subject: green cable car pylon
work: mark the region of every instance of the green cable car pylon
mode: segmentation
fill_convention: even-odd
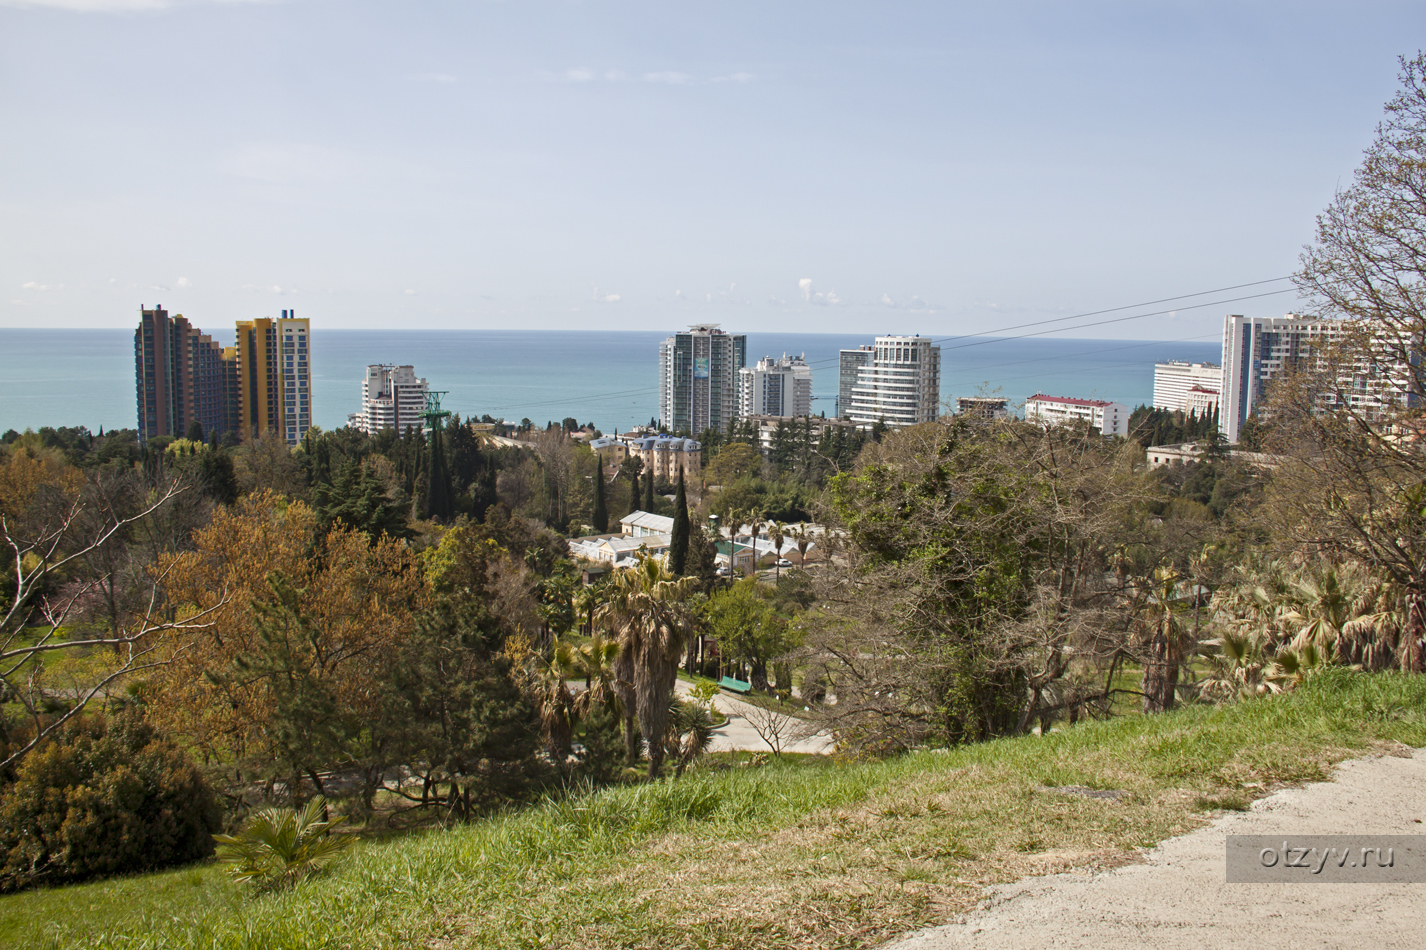
[[[429,434],[427,445],[429,456],[426,468],[427,480],[423,509],[426,517],[449,521],[454,513],[453,489],[443,447],[443,432],[445,419],[453,413],[440,407],[441,397],[449,391],[427,391],[426,396],[426,407],[421,414]]]
[[[419,414],[425,421],[425,426],[429,431],[434,432],[444,428],[444,420],[453,414],[448,410],[443,410],[440,405],[442,396],[447,395],[449,391],[426,391],[425,396],[425,409]]]

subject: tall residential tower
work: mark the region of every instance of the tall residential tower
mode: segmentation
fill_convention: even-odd
[[[930,339],[915,336],[878,336],[873,347],[841,351],[841,367],[844,381],[850,369],[855,368],[855,382],[838,408],[839,414],[862,426],[870,426],[880,421],[895,428],[935,420],[939,413],[940,349]]]
[[[697,435],[709,428],[724,432],[737,414],[739,398],[738,373],[746,365],[746,335],[729,334],[719,329],[717,324],[699,324],[666,339],[660,346],[660,419],[669,430]]]
[[[235,363],[222,347],[180,315],[171,316],[159,304],[152,309],[141,309],[141,320],[134,336],[138,427],[140,439],[145,441],[158,436],[185,436],[193,422],[199,423],[205,436],[225,432],[237,425],[227,397],[236,380]]]
[[[362,385],[362,410],[350,416],[349,425],[372,436],[385,428],[392,428],[403,434],[410,428],[421,429],[426,424],[421,414],[426,406],[427,379],[416,377],[413,365],[376,364],[368,366]]]
[[[238,322],[236,346],[240,400],[240,430],[244,439],[254,438],[265,432],[277,433],[290,445],[297,445],[311,425],[310,341],[309,319],[295,317],[295,311],[283,310],[280,319],[265,318]]]
[[[811,416],[812,384],[812,371],[806,362],[805,356],[791,357],[785,355],[780,359],[765,357],[753,367],[745,367],[739,371],[740,388],[739,415],[745,417],[755,415],[788,418]]]

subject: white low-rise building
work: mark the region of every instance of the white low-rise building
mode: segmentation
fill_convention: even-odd
[[[1025,416],[1027,420],[1048,424],[1064,424],[1077,420],[1083,420],[1107,436],[1127,436],[1130,411],[1126,405],[1108,401],[1036,394],[1025,402]]]
[[[621,519],[621,533],[626,536],[641,537],[672,533],[674,521],[672,517],[662,516],[641,510],[632,512]]]
[[[671,534],[650,534],[641,536],[623,535],[598,535],[569,540],[570,555],[574,558],[623,566],[633,562],[642,553],[658,557],[666,556],[671,540]]]

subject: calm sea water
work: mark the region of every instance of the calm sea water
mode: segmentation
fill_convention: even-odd
[[[341,427],[359,406],[364,366],[373,363],[412,364],[434,389],[449,391],[443,406],[468,417],[484,414],[515,420],[527,417],[539,423],[573,416],[607,431],[628,429],[657,415],[658,345],[668,332],[576,332],[499,330],[405,331],[322,330],[318,324],[313,335],[313,420],[323,428]],[[985,391],[1018,403],[1034,393],[1108,399],[1132,406],[1152,401],[1153,363],[1167,359],[1218,362],[1220,343],[1039,339],[946,338],[942,342],[942,400]],[[0,431],[48,426],[135,427],[133,330],[0,329]],[[748,333],[749,362],[766,355],[803,354],[814,367],[814,412],[835,413],[838,350],[872,342],[871,335]]]

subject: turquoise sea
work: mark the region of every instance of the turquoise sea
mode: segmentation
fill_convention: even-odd
[[[359,405],[364,366],[373,363],[412,364],[432,389],[449,391],[443,405],[467,417],[485,414],[515,420],[527,417],[539,423],[573,416],[607,431],[628,429],[657,415],[658,344],[669,332],[637,331],[408,330],[402,331],[323,330],[315,319],[312,345],[314,422],[324,428],[341,427]],[[1159,342],[1034,338],[938,337],[942,350],[942,400],[984,392],[1008,397],[1013,405],[1036,393],[1109,399],[1133,406],[1152,401],[1153,363],[1167,359],[1218,362],[1219,341]],[[132,329],[0,329],[0,430],[83,425],[92,429],[136,426]],[[835,413],[838,350],[872,342],[873,335],[778,333],[748,333],[748,358],[804,353],[814,369],[814,412]]]

